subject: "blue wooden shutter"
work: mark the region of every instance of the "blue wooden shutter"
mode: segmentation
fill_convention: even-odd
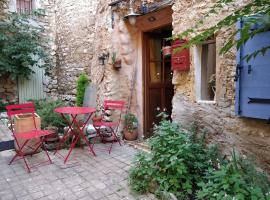
[[[270,45],[270,30],[256,35],[251,39],[247,43],[241,47],[237,53],[236,93],[236,114],[240,116],[262,119],[270,120],[270,50],[268,50],[264,56],[260,54],[255,58],[253,58],[248,62],[242,59],[245,55],[250,54],[257,50]],[[242,28],[244,22],[242,21],[238,23],[238,28]],[[240,35],[237,36],[240,38]]]

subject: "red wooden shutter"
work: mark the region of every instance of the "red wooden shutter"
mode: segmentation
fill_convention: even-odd
[[[182,46],[186,43],[186,40],[177,40],[172,43],[172,51],[171,62],[172,70],[187,71],[190,69],[190,58],[189,49],[184,49],[180,51],[175,52],[175,48],[176,49]]]

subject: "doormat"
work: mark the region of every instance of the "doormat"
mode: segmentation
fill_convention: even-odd
[[[9,149],[14,149],[14,140],[9,140],[11,141],[4,141],[0,142],[0,151],[11,150]]]

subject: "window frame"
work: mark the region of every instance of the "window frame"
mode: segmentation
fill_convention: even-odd
[[[208,44],[215,44],[215,74],[217,71],[217,56],[218,54],[216,52],[216,39],[214,38],[210,38],[210,39],[203,42],[199,45],[195,46],[193,50],[194,54],[194,58],[195,74],[195,91],[196,101],[197,103],[214,104],[216,103],[216,93],[218,92],[215,92],[213,100],[207,100],[202,98],[202,81],[203,59],[203,45]]]

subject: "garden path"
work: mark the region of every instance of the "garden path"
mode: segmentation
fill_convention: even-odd
[[[88,154],[87,148],[75,148],[67,164],[64,164],[62,159],[49,152],[54,164],[39,167],[35,169],[30,173],[27,173],[21,160],[15,162],[9,167],[8,162],[14,154],[13,150],[9,150],[0,152],[0,199],[7,200],[31,200],[35,199],[44,200],[48,200],[52,199],[59,200],[120,200],[150,200],[155,199],[153,195],[142,196],[138,196],[132,193],[128,186],[128,171],[132,165],[132,160],[137,151],[133,148],[125,144],[121,146],[114,144],[111,154],[106,151],[96,148],[97,157]],[[29,158],[29,161],[34,161],[45,158],[43,153],[39,153]],[[97,148],[102,148],[106,144],[97,144]],[[60,151],[63,154],[67,153],[66,149]]]

